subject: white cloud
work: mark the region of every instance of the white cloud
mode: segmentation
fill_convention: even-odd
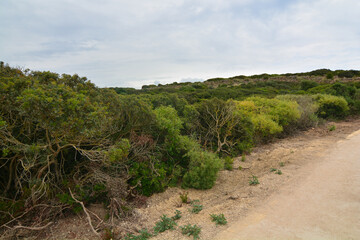
[[[15,1],[4,0],[0,13],[0,52],[2,61],[35,69],[79,74],[87,77],[100,86],[123,86],[140,87],[144,84],[174,82],[185,78],[202,79],[243,74],[307,71],[322,67],[333,68],[358,68],[360,52],[360,19],[357,15],[360,11],[360,2],[352,0],[329,0],[297,1],[277,0],[245,1],[203,0],[194,1],[186,0],[117,1],[113,0],[98,1],[80,0],[76,1],[64,0],[53,1],[37,0],[30,1],[20,0]]]

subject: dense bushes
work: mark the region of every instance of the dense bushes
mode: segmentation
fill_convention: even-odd
[[[74,75],[59,75],[55,73],[23,71],[0,64],[0,189],[1,193],[0,210],[9,210],[9,214],[0,218],[3,222],[40,203],[51,201],[53,205],[78,207],[70,195],[69,189],[85,204],[97,202],[105,202],[113,216],[125,216],[129,210],[128,201],[136,198],[137,194],[150,195],[175,185],[200,189],[208,189],[214,185],[218,171],[224,167],[222,157],[234,156],[248,151],[258,143],[268,141],[279,135],[299,129],[306,129],[316,125],[319,118],[340,118],[360,110],[360,83],[344,83],[324,84],[308,81],[255,81],[260,78],[280,77],[276,75],[260,75],[253,78],[242,77],[227,79],[228,82],[216,85],[216,80],[208,82],[215,86],[202,83],[174,84],[175,88],[164,86],[149,86],[141,90],[129,89],[115,89],[119,94],[110,89],[100,89],[85,78]],[[324,74],[346,74],[327,70],[318,70],[311,75],[320,76]]]

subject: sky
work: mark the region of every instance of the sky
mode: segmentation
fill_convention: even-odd
[[[310,71],[321,68],[338,69],[360,69],[360,1],[356,0],[125,0],[1,0],[0,15],[0,60],[14,67],[28,68],[32,70],[48,71],[85,76],[99,87],[132,87],[139,88],[143,85],[152,84],[193,81],[202,81],[210,78],[267,73],[289,73]]]

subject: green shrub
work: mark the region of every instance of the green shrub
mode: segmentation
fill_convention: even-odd
[[[296,120],[293,124],[289,125],[287,129],[292,128],[289,130],[298,129],[304,130],[306,129],[317,126],[318,122],[318,118],[316,114],[318,110],[319,106],[318,105],[311,96],[307,95],[281,95],[276,97],[278,99],[288,101],[296,101],[298,105],[300,113],[300,118]]]
[[[175,214],[173,217],[170,217],[174,220],[179,220],[182,216],[181,215],[181,211],[177,210],[176,209]]]
[[[201,205],[199,200],[195,200],[191,202],[191,206],[192,206],[191,212],[197,214],[203,209],[203,205]]]
[[[341,118],[345,117],[348,113],[349,109],[347,101],[342,97],[329,95],[322,94],[319,94],[312,96],[319,105],[319,108],[317,112],[318,116],[319,116],[326,119],[331,118]]]
[[[227,221],[225,217],[224,218],[224,214],[220,214],[216,215],[217,214],[211,214],[212,221],[216,223],[216,225],[226,225],[227,223]]]
[[[195,225],[191,226],[193,225],[188,224],[188,225],[181,226],[181,231],[183,235],[192,236],[194,240],[199,239],[200,239],[199,235],[201,231],[201,228],[195,224]]]
[[[224,169],[229,170],[229,171],[233,170],[233,165],[234,159],[228,156],[224,158]]]
[[[167,230],[172,230],[176,226],[176,222],[171,218],[169,218],[165,215],[163,215],[160,221],[156,222],[156,224],[153,229],[156,234],[159,233],[163,232]]]
[[[253,176],[249,178],[249,184],[251,185],[255,185],[259,184],[259,181],[257,177],[253,175]]]
[[[188,192],[184,192],[179,194],[180,196],[181,202],[184,203],[188,203]]]
[[[305,81],[301,81],[301,89],[305,91],[306,91],[311,88],[317,87],[319,84],[316,82],[308,80],[303,80]]]
[[[125,236],[124,240],[147,240],[147,239],[152,237],[153,235],[150,233],[149,233],[147,229],[143,229],[139,231],[140,234],[139,235],[127,234],[127,236]]]
[[[331,131],[332,131],[336,130],[336,126],[334,125],[330,125],[332,126],[329,126],[328,130]]]
[[[185,174],[183,178],[183,187],[189,187],[199,189],[208,189],[212,188],[215,183],[217,176],[218,171],[223,167],[223,163],[220,158],[219,158],[213,153],[203,151],[199,149],[189,151],[186,155],[190,160],[189,169]]]

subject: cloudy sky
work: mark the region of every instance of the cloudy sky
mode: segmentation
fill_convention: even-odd
[[[242,74],[279,73],[308,71],[320,68],[341,69],[360,69],[360,1],[354,0],[118,0],[1,0],[0,15],[0,60],[15,66],[39,70],[48,70],[60,73],[77,74],[87,77],[99,87],[117,86],[138,88],[145,84],[203,80],[214,77],[228,77]]]

